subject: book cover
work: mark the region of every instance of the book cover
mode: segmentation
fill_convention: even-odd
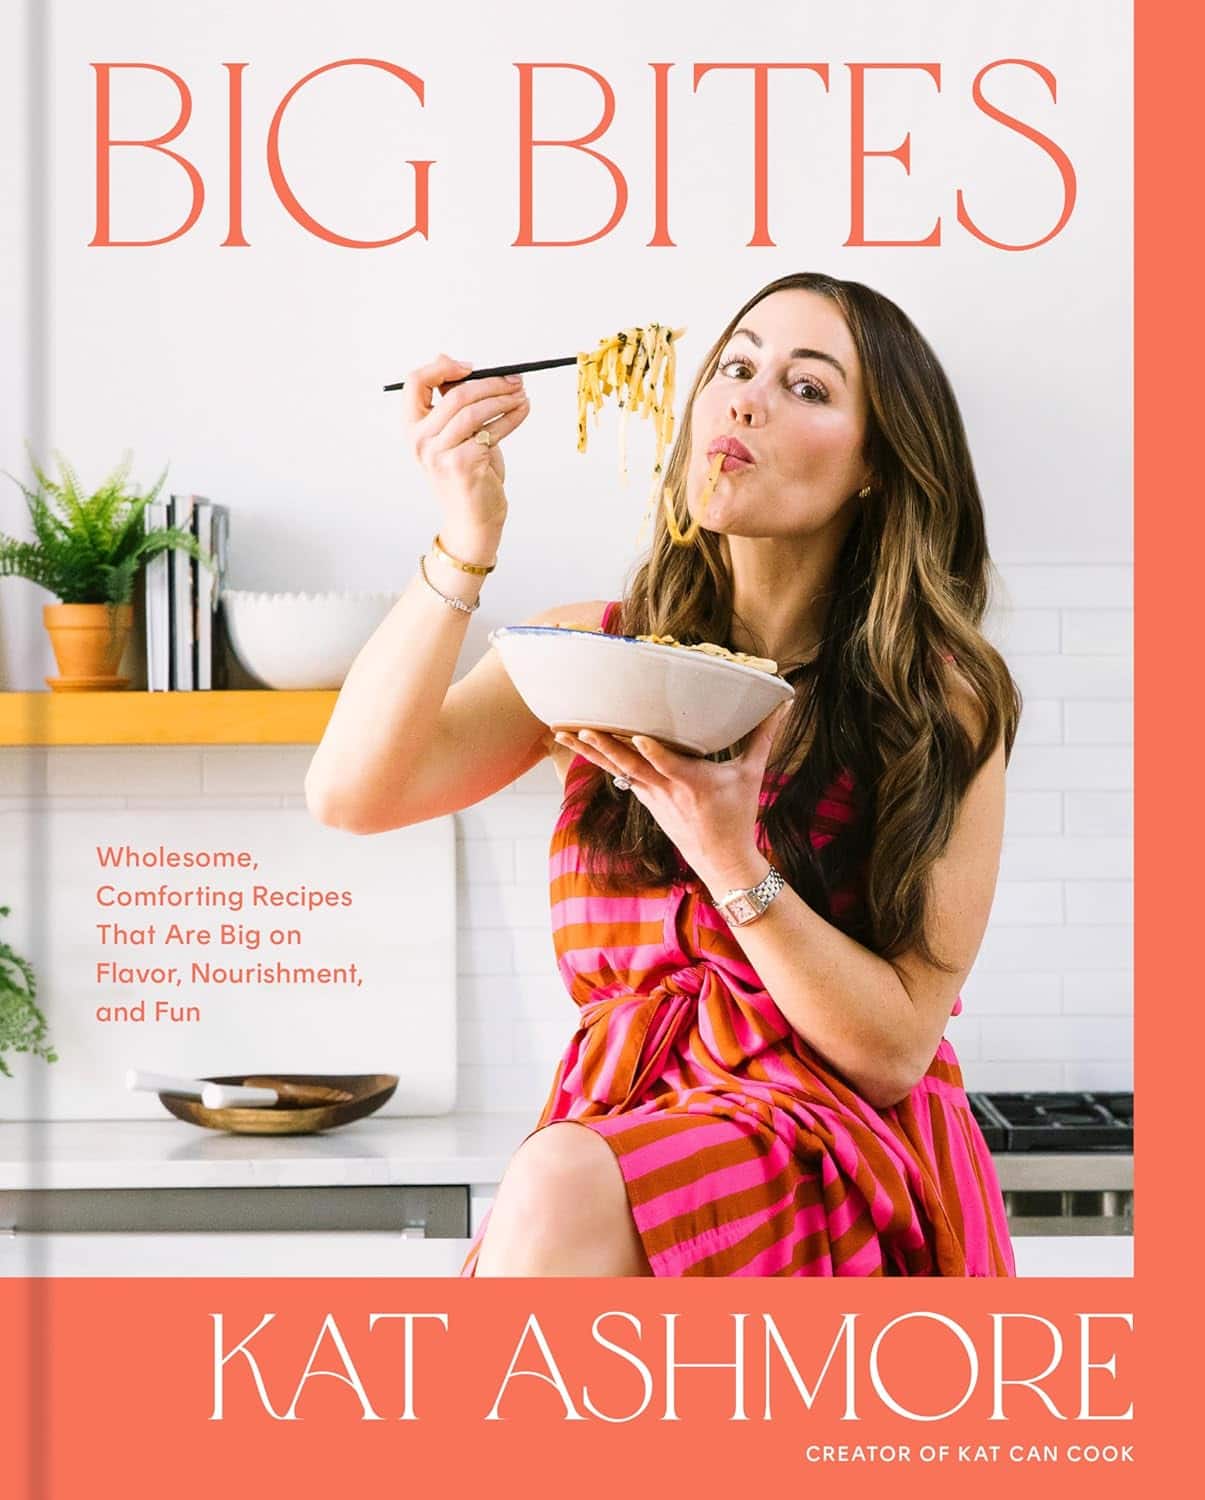
[[[983,1494],[1174,1483],[1188,1451],[1167,1345],[1189,1308],[1164,1248],[1177,1241],[1180,1073],[1194,1049],[1154,1035],[1182,981],[1183,860],[1147,796],[1146,865],[1134,866],[1134,529],[1160,504],[1164,562],[1142,605],[1151,640],[1179,639],[1183,446],[1185,228],[1167,221],[1184,190],[1169,162],[1192,45],[1166,7],[1115,0],[650,6],[415,7],[57,2],[11,8],[0,23],[9,215],[0,465],[30,484],[28,456],[64,455],[90,495],[124,448],[143,493],[168,468],[145,524],[192,528],[216,567],[167,551],[137,575],[147,628],[147,690],[50,692],[49,573],[0,575],[0,1228],[0,1290],[11,1335],[4,1408],[14,1494],[65,1500],[85,1486],[200,1496],[217,1484],[463,1483],[531,1497],[649,1483],[765,1482]],[[682,649],[665,676],[727,671],[642,723],[541,709],[502,628],[534,623],[577,631],[583,656],[534,674],[576,702],[629,679],[598,653]],[[714,753],[672,734],[767,686],[766,660],[787,675],[793,760],[775,765],[765,709]],[[589,838],[640,851],[645,885],[604,892],[585,861]],[[1139,731],[1167,747],[1178,686],[1152,666]],[[624,411],[589,357],[609,338],[627,365]],[[27,545],[35,520],[10,484],[0,532]],[[976,765],[966,746],[986,703],[998,748]],[[1141,1029],[1165,1079],[1134,1088]],[[1134,1094],[1142,1093],[1143,1171],[1135,1172]],[[523,394],[479,373],[519,364]]]
[[[146,656],[147,689],[152,692],[167,691],[170,685],[171,612],[169,578],[169,553],[161,551],[150,558],[143,569],[143,586]],[[152,501],[145,510],[147,533],[165,529],[168,525],[168,507],[165,502]]]
[[[195,561],[181,548],[169,553],[169,578],[171,645],[170,662],[172,691],[191,691],[197,687],[196,674],[197,587]],[[174,493],[169,500],[169,526],[195,536],[195,514],[202,497]]]
[[[215,508],[212,521],[211,544],[215,567],[212,585],[212,609],[209,626],[210,642],[207,653],[210,663],[211,687],[219,691],[228,689],[230,678],[230,660],[231,648],[222,605],[222,593],[229,570],[230,523],[228,506],[220,505]]]
[[[196,606],[195,613],[195,685],[198,690],[211,690],[221,684],[215,682],[215,658],[220,645],[216,630],[216,616],[227,556],[228,508],[202,499],[194,509],[194,535],[204,553],[214,561],[212,565],[193,559],[193,575]]]

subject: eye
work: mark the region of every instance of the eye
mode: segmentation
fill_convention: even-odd
[[[817,404],[829,401],[829,395],[825,387],[815,377],[807,376],[798,378],[790,383],[789,389],[811,394],[801,394],[800,398],[807,404]],[[748,374],[752,374],[752,366],[745,357],[733,356],[721,361],[717,368],[718,373],[740,379],[734,371],[743,370]]]

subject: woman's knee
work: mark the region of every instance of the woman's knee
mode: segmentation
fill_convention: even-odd
[[[489,1259],[497,1264],[538,1268],[536,1274],[549,1274],[548,1267],[563,1266],[569,1274],[649,1274],[632,1218],[621,1172],[609,1145],[585,1125],[557,1121],[539,1130],[520,1146],[505,1173],[493,1206],[487,1240],[492,1240]]]
[[[528,1214],[538,1223],[551,1222],[564,1228],[573,1218],[596,1218],[601,1210],[627,1206],[622,1176],[609,1146],[588,1127],[570,1122],[557,1122],[539,1129],[521,1145],[507,1168],[499,1190],[499,1200],[506,1191],[514,1208]]]

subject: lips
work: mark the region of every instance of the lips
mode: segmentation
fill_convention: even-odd
[[[753,455],[740,441],[733,437],[725,436],[714,439],[707,448],[707,457],[711,458],[717,453],[723,453],[725,458],[722,468],[725,473],[745,465],[752,465],[755,461]]]

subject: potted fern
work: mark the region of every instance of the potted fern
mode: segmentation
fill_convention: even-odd
[[[0,576],[21,576],[49,590],[61,602],[43,606],[43,616],[61,676],[45,680],[54,691],[126,688],[129,679],[116,675],[134,619],[132,601],[138,570],[151,555],[168,549],[183,549],[200,562],[210,561],[191,534],[175,527],[146,532],[143,513],[163,485],[166,469],[146,495],[126,486],[132,457],[128,452],[94,492],[86,494],[69,462],[56,451],[61,480],[54,482],[29,458],[38,488],[30,489],[10,474],[26,496],[35,541],[23,541],[0,533]]]
[[[0,940],[0,1073],[12,1077],[3,1055],[6,1050],[31,1053],[42,1058],[49,1063],[57,1060],[57,1055],[46,1039],[46,1019],[36,1003],[36,981],[31,965],[17,954],[4,942]],[[8,917],[10,908],[0,905],[0,917]]]

